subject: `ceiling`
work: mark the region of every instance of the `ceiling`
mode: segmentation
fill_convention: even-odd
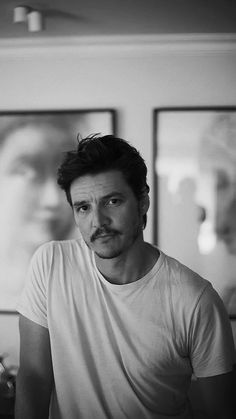
[[[0,40],[8,39],[56,37],[68,37],[123,35],[192,34],[229,34],[236,33],[236,0],[230,0],[49,0],[26,0],[22,2],[18,0],[0,0]],[[42,32],[34,33],[28,33],[26,23],[13,24],[13,8],[22,4],[43,12],[45,28]]]

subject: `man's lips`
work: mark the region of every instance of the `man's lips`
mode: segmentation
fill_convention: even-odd
[[[114,237],[114,235],[110,235],[112,234],[108,235],[103,235],[97,236],[95,240],[99,240],[99,239],[103,240],[104,239],[108,239]]]
[[[91,242],[93,242],[98,239],[108,239],[113,237],[117,235],[119,233],[115,232],[106,232],[102,233],[97,233],[93,234],[91,238]]]

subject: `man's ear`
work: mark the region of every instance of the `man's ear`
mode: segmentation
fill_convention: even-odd
[[[150,205],[150,201],[149,196],[147,192],[144,192],[141,199],[139,204],[140,210],[142,215],[146,214],[148,210]]]

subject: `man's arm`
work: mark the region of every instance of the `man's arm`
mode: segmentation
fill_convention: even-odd
[[[48,419],[50,400],[53,382],[53,378],[50,343],[48,330],[45,328],[29,320],[23,316],[20,316],[19,327],[20,325],[20,366],[16,382],[16,396],[15,419]]]
[[[195,394],[194,396],[197,407],[201,412],[204,418],[209,419],[235,419],[235,385],[234,374],[235,373],[231,372],[211,377],[202,378],[198,378],[194,385],[195,389],[194,390]]]

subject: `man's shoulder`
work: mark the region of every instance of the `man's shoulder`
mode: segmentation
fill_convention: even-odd
[[[80,247],[78,248],[84,249],[84,243],[82,239],[80,238],[76,239],[58,240],[52,240],[48,242],[46,242],[39,246],[38,250],[43,252],[47,252],[51,250],[55,250],[60,249],[66,251],[70,249],[76,248]]]
[[[211,287],[211,283],[189,267],[182,262],[168,255],[164,254],[164,267],[167,273],[167,279],[168,285],[176,290],[179,290],[181,296],[187,293],[189,297],[194,296],[201,294],[206,288]]]
[[[76,254],[78,258],[80,254],[83,255],[86,253],[87,247],[82,239],[78,238],[79,239],[59,240],[55,240],[44,243],[38,247],[35,253],[33,258],[48,259],[64,257],[70,257],[74,258],[75,254]]]
[[[183,263],[173,257],[165,256],[164,261],[165,272],[163,282],[163,293],[168,297],[169,305],[172,315],[176,320],[175,325],[189,325],[193,314],[197,310],[208,309],[209,313],[209,307],[213,307],[214,303],[218,304],[219,298],[209,281],[202,277]]]

